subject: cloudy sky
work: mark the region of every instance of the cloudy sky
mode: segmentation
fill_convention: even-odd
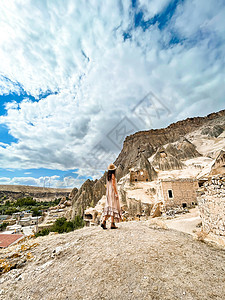
[[[99,178],[109,163],[113,162],[121,150],[125,136],[140,130],[164,127],[178,120],[196,116],[201,116],[224,109],[225,79],[225,0],[159,0],[105,0],[76,1],[72,0],[2,0],[1,4],[0,17],[0,184],[21,184],[56,187],[78,187],[88,178]]]

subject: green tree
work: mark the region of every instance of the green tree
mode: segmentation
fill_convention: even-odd
[[[33,208],[32,209],[32,216],[34,217],[43,215],[42,214],[42,212],[37,208],[39,207],[35,207]]]
[[[83,219],[80,215],[76,215],[73,221],[74,227],[74,229],[76,229],[84,227],[85,223]]]
[[[61,233],[66,232],[70,232],[76,229],[83,227],[85,223],[81,216],[77,215],[78,216],[75,216],[74,220],[70,221],[67,221],[66,217],[58,218],[52,226],[48,229],[44,229],[38,233],[35,234],[36,238],[38,236],[43,236],[49,234],[49,232],[56,232]]]
[[[25,198],[21,198],[17,199],[17,200],[14,204],[14,206],[17,206],[15,207],[20,206],[18,207],[27,206],[36,206],[37,204],[36,200],[35,200],[31,197],[27,197]]]
[[[9,207],[10,205],[10,201],[8,199],[5,203],[5,205]]]
[[[66,225],[66,218],[64,217],[57,219],[53,225],[51,229],[51,231],[52,231],[56,232],[61,233],[65,232],[66,227],[65,223]]]
[[[39,232],[35,234],[35,237],[48,235],[50,231],[50,229],[46,228],[43,229]]]
[[[4,223],[0,224],[0,231],[3,231],[8,225],[8,223],[6,222],[2,222]]]
[[[14,207],[10,207],[7,209],[5,209],[4,213],[7,215],[12,215],[14,213],[19,211],[20,210]]]

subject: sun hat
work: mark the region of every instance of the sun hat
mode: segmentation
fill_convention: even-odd
[[[116,166],[112,163],[112,165],[111,163],[108,167],[108,170],[114,170],[118,167]]]

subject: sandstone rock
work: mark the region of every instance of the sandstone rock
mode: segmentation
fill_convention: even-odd
[[[136,169],[143,169],[147,170],[149,176],[149,180],[151,181],[157,178],[157,173],[153,167],[150,163],[145,155],[146,154],[140,153],[138,156],[137,160],[134,162],[133,163],[133,167]]]
[[[174,156],[168,153],[165,149],[166,148],[161,147],[161,148],[157,150],[156,154],[154,156],[152,161],[152,165],[156,168],[160,170],[167,170],[182,169],[184,166],[184,164],[178,159]]]
[[[59,255],[63,250],[63,247],[61,246],[56,247],[53,251],[54,256],[55,255]]]
[[[78,191],[75,196],[72,200],[72,206],[73,210],[72,214],[72,218],[76,215],[83,215],[84,211],[85,211],[86,207],[91,205],[91,203],[93,207],[101,198],[105,193],[106,192],[105,181],[105,177],[103,177],[99,180],[96,179],[95,181],[89,179],[86,181],[84,183]]]
[[[177,142],[168,144],[166,148],[166,150],[169,154],[174,156],[178,159],[189,159],[197,157],[202,156],[196,149],[196,146],[191,143],[190,141],[183,137]]]
[[[208,136],[217,138],[224,130],[224,128],[218,125],[216,125],[212,127],[207,127],[202,130],[201,133]]]

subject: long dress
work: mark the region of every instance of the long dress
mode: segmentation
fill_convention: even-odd
[[[113,186],[113,177],[109,182],[107,178],[106,189],[106,199],[105,206],[103,210],[103,217],[106,216],[111,217],[109,216],[114,216],[114,220],[117,222],[121,221],[122,217],[122,212],[119,200],[119,195],[116,199],[115,192]],[[117,181],[115,177],[114,178],[114,184],[116,188],[117,194],[118,196]]]

